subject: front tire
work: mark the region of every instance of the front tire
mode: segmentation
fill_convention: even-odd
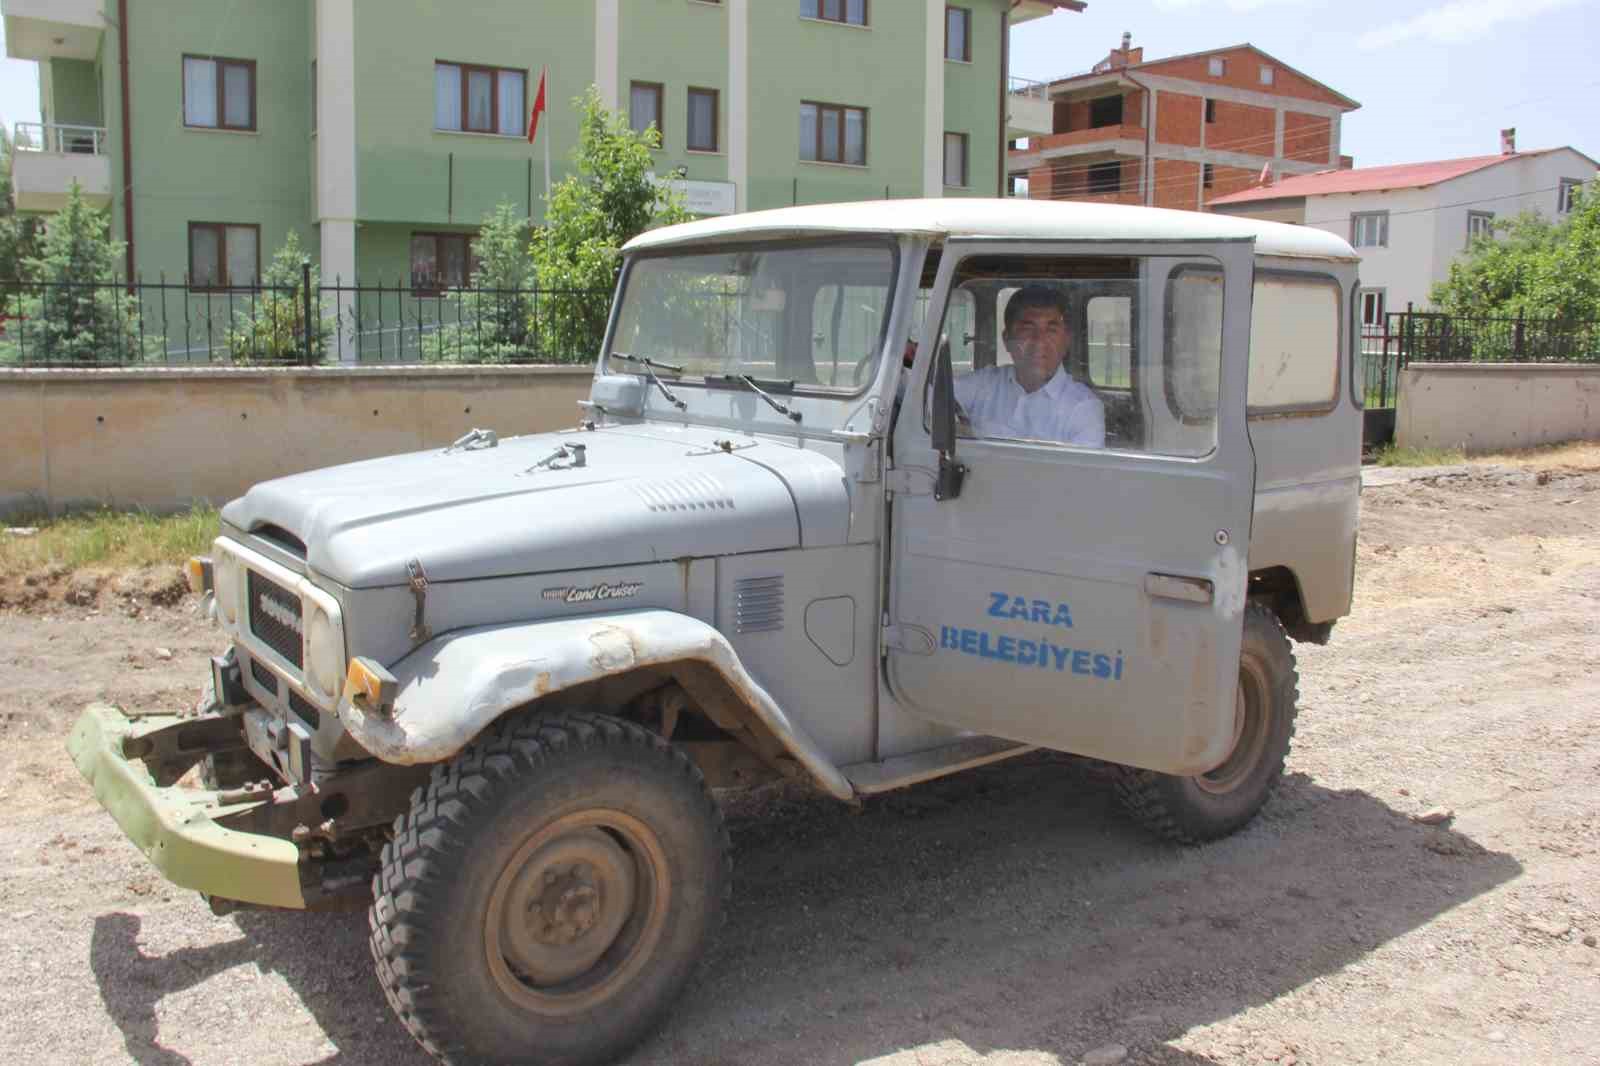
[[[1297,671],[1292,648],[1282,624],[1271,609],[1251,603],[1246,610],[1241,651],[1233,749],[1220,765],[1204,774],[1185,778],[1122,766],[1116,785],[1117,795],[1133,818],[1160,836],[1183,843],[1199,843],[1227,836],[1250,822],[1278,785],[1291,744],[1297,710]]]
[[[448,763],[435,768],[427,786],[414,791],[410,811],[397,819],[395,837],[383,849],[370,913],[371,945],[380,982],[394,1011],[425,1049],[447,1062],[537,1062],[571,1066],[608,1061],[632,1047],[654,1028],[685,984],[720,916],[730,885],[729,838],[701,772],[679,751],[632,723],[599,714],[570,713],[548,717],[524,716],[500,723]]]

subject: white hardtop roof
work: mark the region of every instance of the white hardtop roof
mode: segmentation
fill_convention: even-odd
[[[649,231],[628,242],[625,251],[653,250],[674,246],[782,237],[835,235],[852,233],[924,235],[937,238],[1062,239],[1117,241],[1202,241],[1254,239],[1257,255],[1356,261],[1359,257],[1343,239],[1319,229],[1211,213],[1107,204],[1011,199],[950,198],[946,199],[897,199],[798,206],[715,217]]]

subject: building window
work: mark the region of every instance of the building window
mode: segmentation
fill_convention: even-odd
[[[410,243],[411,285],[416,292],[437,292],[447,288],[461,287],[470,283],[480,264],[472,246],[476,233],[440,233],[414,232]]]
[[[1091,164],[1087,171],[1087,191],[1091,194],[1116,193],[1120,191],[1121,179],[1121,164],[1117,161],[1111,161]]]
[[[1274,84],[1275,74],[1274,68],[1269,65],[1262,65],[1259,69],[1259,81],[1262,86],[1270,86]]]
[[[867,0],[800,0],[800,13],[803,18],[818,19],[862,26],[868,25]]]
[[[1574,209],[1577,203],[1583,183],[1581,180],[1564,178],[1559,181],[1557,210],[1558,214],[1568,213]]]
[[[1208,124],[1214,124],[1216,120],[1216,100],[1208,98],[1204,102],[1204,122]]]
[[[1214,182],[1214,171],[1213,164],[1209,163],[1203,163],[1202,177],[1203,187],[1208,189],[1212,187]]]
[[[945,59],[966,62],[971,61],[970,39],[971,11],[965,8],[950,6],[946,8]]]
[[[525,71],[438,61],[435,66],[436,107],[435,128],[442,131],[465,132],[520,136],[525,132],[526,103],[525,99],[526,75]]]
[[[1469,211],[1467,218],[1467,244],[1469,248],[1473,241],[1481,237],[1493,237],[1494,217],[1494,212],[1476,211]]]
[[[259,275],[259,226],[255,224],[239,224],[190,222],[188,229],[189,257],[189,284],[191,289],[208,290],[255,286]]]
[[[1351,216],[1351,244],[1356,247],[1387,247],[1389,212],[1354,213]]]
[[[635,81],[630,83],[629,112],[630,126],[635,133],[644,133],[653,126],[659,132],[663,134],[662,143],[664,143],[664,131],[662,121],[664,88],[661,83],[655,83]]]
[[[968,178],[968,151],[969,139],[966,133],[946,132],[944,136],[944,162],[943,185],[950,187],[967,187],[969,183]]]
[[[800,156],[803,160],[866,166],[866,138],[867,110],[862,108],[803,101],[800,106]]]
[[[1226,58],[1214,56],[1209,58],[1208,63],[1208,71],[1211,77],[1223,77],[1226,72]]]
[[[687,149],[692,151],[715,152],[719,150],[719,95],[717,90],[690,87],[688,91],[688,100],[686,130]]]
[[[1381,329],[1384,325],[1386,290],[1380,289],[1362,289],[1359,294],[1360,322],[1364,330]]]
[[[1116,95],[1097,98],[1090,101],[1090,128],[1098,128],[1121,125],[1123,121],[1124,108],[1122,95]]]
[[[188,127],[254,131],[256,127],[256,63],[250,60],[185,55],[183,59],[183,96],[184,124]]]

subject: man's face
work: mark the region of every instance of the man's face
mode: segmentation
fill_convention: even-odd
[[[1033,306],[1022,309],[1003,339],[1014,363],[1017,382],[1028,393],[1034,392],[1052,378],[1063,361],[1067,350],[1069,335],[1064,317],[1058,308]]]

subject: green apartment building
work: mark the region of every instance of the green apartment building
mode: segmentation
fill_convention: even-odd
[[[111,213],[113,234],[128,244],[129,272],[146,280],[187,278],[194,289],[248,286],[292,230],[319,261],[324,280],[417,287],[466,277],[470,236],[485,213],[506,200],[539,222],[545,193],[545,138],[559,182],[579,133],[572,100],[592,84],[639,128],[654,122],[663,134],[655,173],[682,178],[691,209],[706,215],[811,202],[897,197],[1001,194],[1005,180],[1005,139],[1036,133],[1007,102],[1007,27],[1082,5],[1074,0],[557,0],[1,0],[9,56],[39,60],[42,122],[18,126],[33,150],[17,152],[14,181],[19,210],[54,211],[74,181]],[[548,109],[532,147],[525,135],[541,71],[548,68]]]

